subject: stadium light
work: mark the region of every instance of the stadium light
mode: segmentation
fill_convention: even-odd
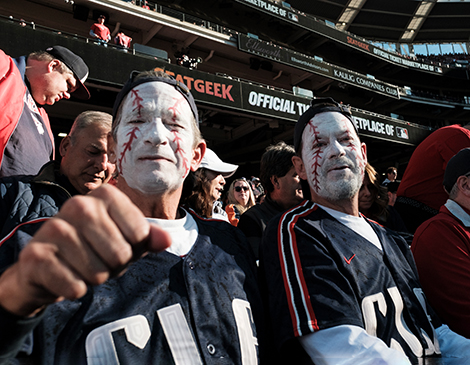
[[[400,41],[409,42],[413,41],[416,36],[417,32],[421,27],[434,6],[437,0],[424,0],[420,2],[420,3],[414,14],[413,18],[410,21],[405,31],[401,36]]]
[[[359,12],[362,7],[366,1],[367,0],[350,0],[340,16],[337,22],[337,28],[343,30],[347,30],[347,29]]]

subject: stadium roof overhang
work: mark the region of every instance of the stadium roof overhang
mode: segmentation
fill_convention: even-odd
[[[367,39],[396,43],[436,43],[459,42],[469,42],[470,36],[470,1],[434,0],[413,1],[407,0],[386,1],[380,0],[316,0],[312,1],[298,0],[288,0],[287,2],[294,8],[304,12],[333,22],[336,26]]]

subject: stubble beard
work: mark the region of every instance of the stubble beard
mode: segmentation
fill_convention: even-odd
[[[332,201],[347,200],[353,198],[359,191],[362,184],[363,176],[358,163],[353,166],[350,161],[348,164],[350,168],[350,176],[332,182],[327,176],[328,166],[322,169],[321,173],[318,178],[320,189],[318,189],[317,194],[327,200]]]

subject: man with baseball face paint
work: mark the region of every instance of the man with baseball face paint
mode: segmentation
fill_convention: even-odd
[[[422,291],[408,244],[399,235],[365,218],[358,210],[358,195],[362,182],[367,161],[365,144],[360,141],[349,109],[330,98],[321,98],[312,100],[312,105],[300,118],[295,128],[294,143],[297,155],[293,157],[294,167],[305,185],[304,196],[309,200],[271,220],[267,228],[260,251],[260,267],[265,288],[267,308],[275,344],[280,351],[277,357],[281,363],[348,364],[459,364],[470,355],[470,342],[443,326],[427,303]]]
[[[193,98],[186,87],[164,73],[146,72],[133,77],[126,83],[116,99],[112,132],[108,140],[110,159],[117,167],[117,189],[112,186],[101,187],[85,197],[69,199],[55,218],[46,222],[20,254],[19,260],[4,271],[0,278],[0,360],[13,358],[18,353],[40,363],[69,364],[259,364],[258,340],[261,326],[258,321],[262,316],[254,264],[245,237],[233,227],[222,222],[203,220],[178,207],[183,182],[188,173],[197,169],[206,149],[198,128],[197,111]]]

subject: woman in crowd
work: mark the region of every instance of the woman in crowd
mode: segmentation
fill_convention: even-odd
[[[230,222],[233,226],[237,226],[240,217],[244,212],[250,208],[255,205],[255,200],[253,192],[250,185],[245,178],[240,178],[234,180],[230,186],[228,193],[228,204],[225,209],[228,216]]]
[[[359,211],[368,218],[373,220],[381,224],[386,227],[399,232],[408,232],[404,223],[397,211],[392,206],[388,205],[388,197],[386,187],[381,186],[377,178],[377,171],[369,164],[367,164],[365,169],[364,180],[359,193]]]
[[[231,164],[224,162],[211,150],[207,148],[204,157],[198,170],[189,174],[184,183],[183,192],[181,201],[185,206],[194,210],[199,215],[206,218],[216,218],[228,221],[227,215],[223,208],[220,200],[226,181],[225,179],[233,175],[238,167],[238,165]]]

